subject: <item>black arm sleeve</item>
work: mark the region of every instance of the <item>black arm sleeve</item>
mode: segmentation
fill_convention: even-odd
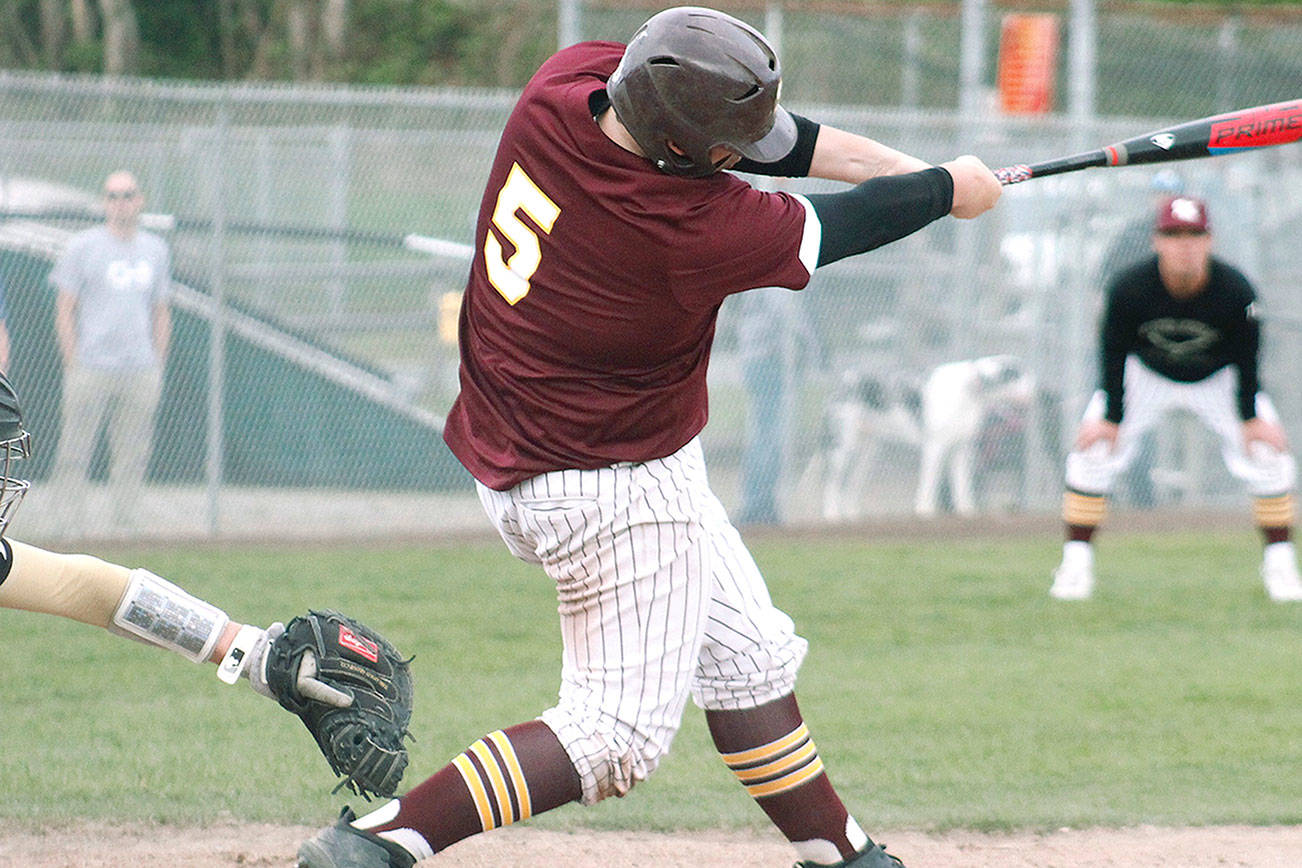
[[[1232,339],[1231,350],[1239,374],[1238,382],[1237,405],[1240,417],[1244,421],[1254,418],[1256,414],[1255,397],[1260,388],[1258,367],[1260,340],[1260,325],[1253,312],[1253,307],[1251,303],[1244,308],[1244,318]]]
[[[821,241],[818,266],[871,250],[906,236],[950,212],[953,200],[953,179],[945,168],[934,167],[920,172],[872,178],[846,191],[828,194],[812,194],[807,196],[821,224]]]
[[[1114,285],[1109,291],[1107,304],[1100,330],[1100,385],[1105,394],[1106,402],[1104,419],[1118,425],[1122,420],[1124,409],[1124,370],[1126,357],[1132,347],[1135,324],[1132,316],[1128,315],[1127,307],[1118,288]]]
[[[799,115],[791,114],[796,125],[797,133],[796,143],[786,156],[774,163],[760,163],[743,157],[733,168],[737,171],[760,175],[780,177],[808,177],[820,125]]]

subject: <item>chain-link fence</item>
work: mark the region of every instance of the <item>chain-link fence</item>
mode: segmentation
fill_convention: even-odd
[[[126,532],[150,535],[305,535],[420,532],[483,526],[467,475],[441,443],[441,422],[456,392],[455,320],[483,181],[514,92],[214,85],[0,73],[0,264],[12,342],[11,365],[38,447],[29,472],[37,481],[18,527],[38,536],[94,536],[111,527],[115,495],[107,431],[95,448],[80,517],[72,520],[54,485],[65,379],[56,338],[56,301],[46,275],[71,234],[102,222],[101,185],[115,168],[134,171],[146,194],[145,225],[169,243],[173,268],[173,328],[138,524]],[[1128,167],[1042,179],[1010,189],[995,213],[972,223],[945,220],[896,245],[823,269],[805,293],[760,292],[725,303],[712,365],[712,419],[705,436],[715,484],[729,506],[754,520],[817,521],[912,512],[919,496],[921,445],[917,415],[928,377],[943,364],[998,354],[999,397],[982,411],[967,474],[941,478],[933,493],[938,511],[962,501],[961,478],[972,478],[977,510],[1056,510],[1063,449],[1095,380],[1095,326],[1113,242],[1149,212],[1156,170]],[[1001,117],[984,86],[981,112],[958,112],[960,18],[928,7],[879,17],[790,10],[780,19],[789,106],[818,120],[869,135],[934,162],[974,152],[993,166],[1060,156],[1219,109],[1297,97],[1302,21],[1204,17],[1160,24],[1131,11],[1099,16],[1097,116]],[[1302,432],[1302,407],[1289,383],[1302,379],[1300,268],[1290,246],[1302,229],[1302,148],[1288,147],[1174,166],[1185,189],[1210,199],[1219,250],[1257,282],[1266,319],[1264,378],[1292,431]],[[1206,504],[1240,498],[1204,435],[1178,418],[1161,432],[1152,462],[1150,501]],[[583,38],[627,38],[648,10],[590,8],[579,21]],[[793,180],[780,185],[794,191],[832,189],[832,185]],[[999,14],[987,10],[988,53],[996,41]]]

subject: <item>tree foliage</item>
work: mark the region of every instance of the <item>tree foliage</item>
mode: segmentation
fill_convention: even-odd
[[[0,4],[0,67],[51,71],[135,74],[154,77],[231,80],[337,81],[379,84],[519,86],[555,46],[555,4],[537,0],[480,0],[474,4],[452,0],[3,0]]]

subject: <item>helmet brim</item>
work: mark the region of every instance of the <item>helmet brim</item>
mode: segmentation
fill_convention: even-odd
[[[758,140],[738,150],[745,157],[759,163],[771,163],[776,162],[787,156],[795,146],[797,135],[796,125],[791,115],[779,105],[774,107],[774,123],[769,132]]]

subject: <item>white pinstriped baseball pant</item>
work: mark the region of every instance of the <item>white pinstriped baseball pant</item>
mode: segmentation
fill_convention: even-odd
[[[788,616],[774,607],[760,572],[709,486],[699,439],[694,439],[671,456],[642,463],[623,463],[595,470],[564,470],[539,475],[503,492],[478,485],[481,502],[513,555],[541,566],[556,584],[563,644],[562,679],[558,703],[540,717],[557,735],[581,777],[584,804],[625,793],[654,770],[676,734],[689,692],[699,706],[712,710],[752,708],[791,693],[807,647]]]
[[[1220,438],[1222,456],[1228,470],[1246,485],[1253,497],[1272,497],[1292,491],[1296,482],[1296,464],[1293,456],[1262,446],[1250,455],[1245,450],[1236,400],[1237,370],[1227,366],[1201,381],[1186,383],[1171,380],[1152,371],[1132,355],[1125,362],[1123,417],[1115,449],[1097,448],[1072,451],[1066,462],[1066,486],[1087,494],[1110,494],[1118,477],[1135,458],[1141,437],[1171,411],[1179,408],[1192,412]],[[1258,391],[1254,405],[1259,418],[1278,424],[1278,415],[1267,394]],[[1101,390],[1092,397],[1082,421],[1096,421],[1104,417],[1106,398]]]

